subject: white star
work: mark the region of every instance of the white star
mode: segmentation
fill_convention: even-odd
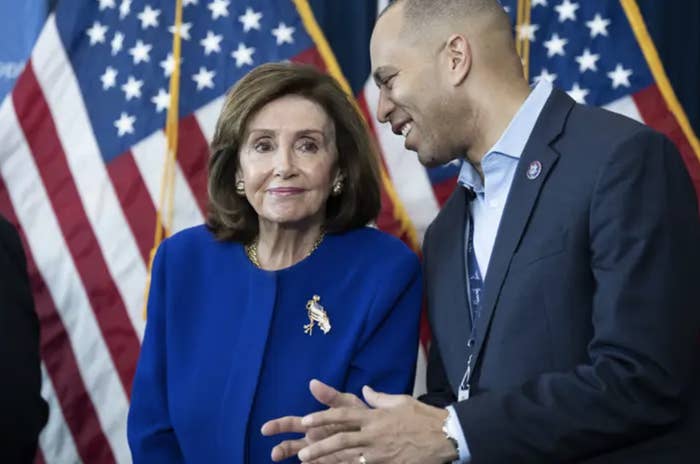
[[[286,42],[287,43],[292,44],[294,41],[292,36],[296,28],[286,26],[284,22],[280,22],[277,28],[272,30],[272,34],[276,37],[277,41],[277,45],[281,45]]]
[[[159,113],[169,108],[170,100],[170,96],[168,92],[167,92],[162,88],[158,90],[158,94],[152,97],[151,102],[156,105],[156,111]]]
[[[586,104],[585,97],[591,92],[587,89],[584,89],[580,87],[578,83],[574,83],[572,89],[567,92],[576,102],[582,104]]]
[[[535,35],[536,31],[540,28],[538,24],[522,24],[517,26],[518,30],[518,36],[520,40],[528,39],[531,43],[536,41]]]
[[[616,89],[620,86],[630,87],[629,77],[633,74],[631,69],[627,70],[623,68],[622,64],[617,64],[615,70],[606,74],[612,81],[612,85],[613,89]]]
[[[560,37],[555,32],[549,40],[544,42],[544,45],[547,49],[547,54],[549,58],[558,55],[565,56],[564,47],[568,42],[568,40]]]
[[[192,78],[197,84],[197,90],[200,91],[205,88],[214,88],[213,79],[215,75],[215,71],[210,71],[203,67],[200,67],[198,73],[192,76]]]
[[[96,20],[91,27],[87,29],[86,33],[89,37],[90,41],[90,45],[93,46],[98,43],[105,43],[106,34],[108,27],[103,25]]]
[[[175,68],[176,62],[172,53],[169,53],[166,58],[166,59],[160,62],[160,66],[163,68],[165,77],[169,77],[173,73]],[[181,62],[184,62],[184,59],[181,58]]]
[[[204,52],[207,56],[213,52],[219,53],[221,50],[220,44],[224,36],[215,34],[211,31],[208,31],[206,38],[202,39],[200,43],[204,48]]]
[[[239,68],[245,65],[253,65],[253,61],[252,56],[256,49],[252,47],[246,47],[244,43],[239,43],[237,50],[233,51],[231,55],[236,61],[236,66]]]
[[[510,13],[510,7],[508,6],[503,6],[503,8],[506,13]]]
[[[123,48],[124,34],[118,31],[116,32],[115,32],[114,36],[110,44],[111,44],[111,54],[114,56],[118,54],[122,49]]]
[[[143,11],[137,15],[138,18],[141,22],[141,26],[144,30],[151,26],[155,28],[158,27],[158,17],[161,13],[161,10],[156,10],[152,9],[150,5],[146,5]]]
[[[547,1],[548,0],[532,0],[532,6],[533,8],[539,6],[548,6]]]
[[[180,35],[181,36],[183,40],[190,40],[190,33],[189,31],[192,25],[192,23],[182,23],[180,28],[179,26],[179,28],[174,25],[170,26],[169,28],[169,32],[173,34],[175,34],[176,30],[179,29]]]
[[[189,5],[196,5],[198,4],[198,0],[183,0],[183,7],[185,7]]]
[[[554,81],[557,77],[557,75],[553,73],[549,73],[547,69],[543,68],[540,74],[541,75],[536,76],[533,78],[533,82],[538,83],[543,80],[548,82],[553,83]]]
[[[256,12],[251,8],[247,8],[244,15],[239,16],[239,20],[243,25],[244,32],[248,32],[252,29],[260,30],[260,21],[263,16],[261,12]]]
[[[105,71],[100,78],[102,82],[103,86],[103,90],[108,90],[116,85],[116,78],[118,74],[118,71],[110,66],[108,66]]]
[[[123,137],[126,133],[131,134],[134,132],[134,125],[136,118],[135,116],[131,116],[124,112],[122,112],[120,118],[114,122],[114,126],[117,128],[119,137]]]
[[[136,44],[133,48],[129,49],[129,54],[133,56],[133,63],[138,64],[141,62],[149,62],[150,58],[149,54],[153,46],[149,44],[145,44],[139,39]]]
[[[136,80],[133,76],[129,76],[127,83],[123,84],[121,87],[125,94],[125,98],[129,101],[133,98],[141,98],[141,88],[144,82],[141,80]]]
[[[102,11],[108,8],[113,9],[115,8],[115,0],[99,0],[99,10]]]
[[[558,12],[559,16],[559,22],[564,22],[569,19],[573,21],[577,20],[576,19],[576,11],[579,7],[579,3],[571,3],[570,0],[565,0],[561,3],[553,8]]]
[[[600,54],[591,54],[589,49],[587,47],[581,55],[574,58],[579,64],[579,72],[583,73],[587,70],[597,71],[597,67],[596,63],[600,58]]]
[[[220,17],[228,17],[229,13],[228,12],[228,7],[231,1],[227,0],[214,0],[206,7],[211,10],[212,14],[212,20],[216,20]]]
[[[598,35],[608,36],[607,28],[611,22],[609,19],[604,19],[600,14],[596,14],[593,20],[586,22],[586,26],[590,29],[590,34],[591,38],[595,38]]]
[[[120,15],[120,19],[124,19],[130,12],[130,11],[132,0],[122,0],[122,1],[119,8]]]

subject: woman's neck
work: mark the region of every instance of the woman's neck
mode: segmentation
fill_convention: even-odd
[[[267,270],[277,270],[292,266],[307,257],[313,250],[322,233],[322,223],[318,221],[300,226],[287,226],[260,220],[259,229],[259,235],[257,239],[257,257],[260,267]]]

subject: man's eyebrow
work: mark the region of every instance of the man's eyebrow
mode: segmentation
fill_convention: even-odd
[[[372,75],[374,81],[377,86],[380,86],[383,82],[386,77],[386,76],[390,71],[390,69],[386,67],[379,67],[374,71]]]

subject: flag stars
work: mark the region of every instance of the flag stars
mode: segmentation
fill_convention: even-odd
[[[116,31],[110,43],[111,47],[111,52],[112,56],[116,56],[122,49],[125,36],[122,32]]]
[[[586,25],[590,30],[590,37],[594,38],[599,35],[608,36],[608,32],[607,29],[611,22],[609,19],[604,19],[600,14],[596,14],[593,20],[587,21]]]
[[[151,26],[155,28],[159,26],[158,17],[161,13],[162,10],[152,9],[150,5],[146,5],[143,11],[137,15],[138,19],[141,21],[141,26],[144,30]]]
[[[115,0],[99,0],[99,9],[100,11],[104,11],[106,9],[113,9],[116,7],[115,2]]]
[[[175,69],[176,61],[172,53],[169,53],[166,58],[166,59],[160,62],[160,67],[163,68],[164,73],[164,77],[168,77],[171,76]],[[181,62],[184,62],[184,59],[181,58]]]
[[[584,50],[582,55],[575,57],[576,62],[578,62],[579,66],[579,72],[582,73],[586,72],[588,70],[597,71],[597,67],[596,63],[600,58],[600,54],[591,54],[590,50],[587,48]]]
[[[141,88],[144,83],[142,80],[136,80],[133,76],[129,76],[127,82],[121,86],[122,91],[125,93],[125,97],[128,102],[133,98],[141,98]]]
[[[207,9],[211,10],[212,16],[212,20],[215,20],[221,17],[229,17],[228,7],[231,1],[227,0],[214,0],[208,4]]]
[[[560,38],[558,34],[554,33],[549,40],[544,42],[544,46],[547,48],[547,55],[549,59],[556,55],[565,56],[564,46],[568,43],[568,39]]]
[[[532,0],[532,8],[534,8],[538,6],[542,6],[547,7],[548,5],[548,1],[546,0]]]
[[[131,8],[132,0],[122,0],[122,1],[119,7],[119,13],[120,19],[123,19],[130,14],[131,10]]]
[[[196,82],[197,86],[197,90],[200,91],[206,88],[214,88],[213,79],[215,75],[215,71],[210,71],[203,67],[200,67],[198,73],[192,76],[192,79]]]
[[[166,89],[160,88],[157,95],[156,95],[151,98],[151,102],[156,106],[156,110],[159,114],[163,111],[168,109],[170,105],[170,97],[169,93],[164,90]]]
[[[114,122],[114,125],[117,129],[119,138],[127,134],[134,134],[134,124],[136,120],[135,116],[127,114],[126,112],[122,112],[119,119]]]
[[[616,89],[621,86],[628,87],[631,85],[629,79],[633,73],[631,69],[625,69],[621,64],[617,64],[616,68],[612,71],[607,73],[607,76],[611,79],[612,83],[611,84],[613,89]]]
[[[285,22],[280,22],[277,28],[273,29],[272,33],[276,38],[277,44],[278,46],[287,43],[291,44],[294,42],[293,35],[295,28],[290,26],[286,26]]]
[[[149,44],[144,44],[142,40],[138,40],[135,46],[129,50],[129,54],[132,55],[134,65],[138,64],[142,62],[149,62],[150,58],[149,54],[153,46]]]
[[[554,7],[559,15],[558,19],[560,23],[570,20],[575,21],[576,19],[576,11],[579,7],[579,3],[573,3],[569,0],[564,0],[562,3]]]
[[[198,4],[198,0],[183,0],[183,7],[185,7],[191,5],[196,5]]]
[[[201,46],[204,48],[204,52],[207,56],[214,52],[220,54],[221,48],[220,44],[223,39],[223,36],[214,34],[212,31],[208,31],[206,37],[200,41]]]
[[[541,81],[545,81],[548,82],[553,83],[557,77],[557,74],[551,73],[545,68],[543,68],[541,72],[538,76],[533,77],[533,82],[538,83]]]
[[[91,27],[86,31],[90,41],[90,45],[93,46],[99,43],[105,43],[106,35],[108,28],[107,26],[103,25],[98,21],[95,21]]]
[[[175,34],[178,30],[183,40],[190,40],[191,36],[190,35],[190,28],[192,27],[192,23],[182,23],[180,27],[173,25],[169,27],[169,32],[173,34]]]
[[[102,83],[103,89],[105,91],[115,86],[116,84],[116,78],[118,74],[118,71],[110,66],[105,69],[105,72],[101,75],[100,79]]]
[[[256,49],[252,47],[247,47],[244,43],[239,43],[237,50],[233,51],[231,55],[235,59],[237,68],[240,68],[244,65],[253,65],[253,61],[252,56]]]
[[[256,12],[251,8],[247,8],[245,14],[241,15],[238,19],[242,23],[244,32],[248,32],[253,29],[260,30],[260,21],[264,15],[260,12]]]
[[[580,87],[578,83],[574,83],[572,89],[567,92],[571,98],[573,98],[577,103],[582,104],[586,104],[585,97],[591,92],[587,89],[584,89]]]
[[[536,41],[535,33],[540,27],[536,24],[522,24],[517,26],[518,33],[518,37],[521,41],[526,39],[532,42]]]

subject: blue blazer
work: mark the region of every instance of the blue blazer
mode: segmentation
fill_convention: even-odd
[[[546,104],[522,154],[500,224],[485,282],[482,315],[477,324],[471,399],[454,404],[475,463],[550,463],[577,462],[616,463],[697,462],[700,433],[700,338],[700,224],[694,190],[679,154],[668,139],[644,126],[609,112],[576,104],[565,94],[555,89]],[[428,230],[423,246],[428,310],[434,337],[428,364],[428,402],[442,405],[454,402],[467,362],[467,340],[470,333],[464,259],[464,233],[467,218],[465,190],[459,187]],[[540,176],[529,180],[526,170],[537,160],[542,166]]]
[[[240,243],[217,241],[204,225],[183,231],[163,242],[155,257],[148,307],[148,321],[134,382],[128,422],[128,438],[135,464],[180,463],[269,463],[271,450],[279,441],[297,436],[262,437],[259,430],[265,421],[287,415],[302,415],[325,408],[310,395],[308,383],[314,377],[342,390],[360,395],[363,384],[391,393],[410,393],[413,386],[421,302],[421,275],[417,257],[400,241],[372,228],[362,228],[338,235],[329,234],[314,253],[292,267],[274,272],[260,270],[250,263]],[[317,325],[306,335],[304,327],[309,321],[306,305],[317,294],[332,326],[325,335]]]

